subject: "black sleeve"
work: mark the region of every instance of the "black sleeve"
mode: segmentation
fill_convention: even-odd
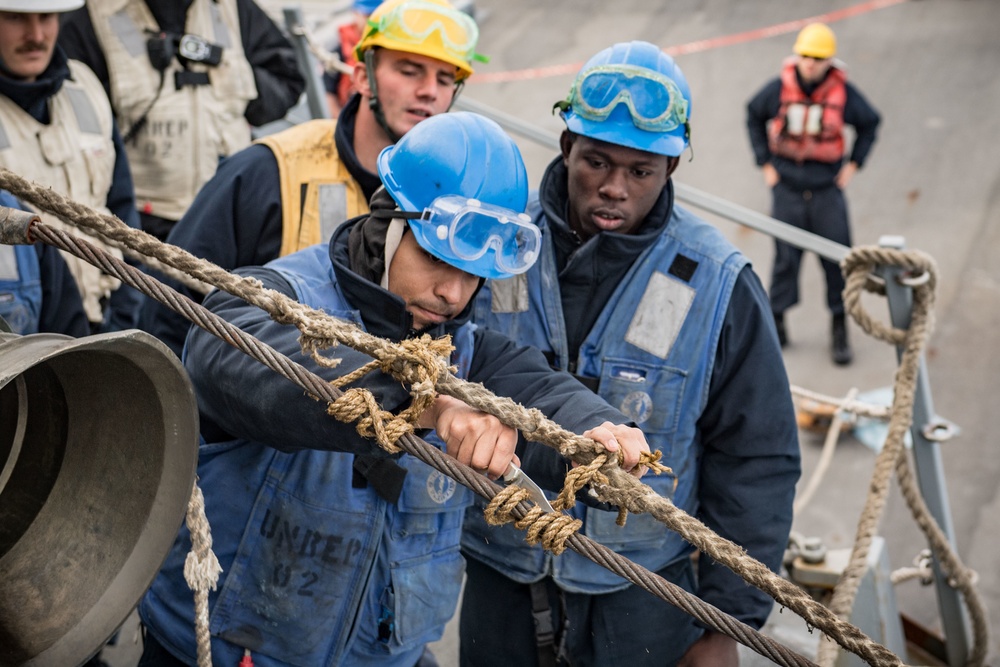
[[[703,446],[699,485],[699,518],[714,531],[745,548],[748,553],[777,573],[779,569],[792,522],[792,503],[800,469],[798,434],[788,381],[764,288],[750,266],[746,266],[738,277],[719,341],[706,408],[697,424]],[[762,627],[774,603],[770,597],[705,556],[699,563],[699,597],[755,628]]]
[[[252,126],[260,126],[283,117],[298,100],[305,88],[305,82],[299,70],[292,45],[270,18],[253,0],[240,0],[237,5],[244,53],[252,67],[259,97],[249,103],[245,112],[246,119]]]
[[[283,451],[309,449],[343,451],[381,456],[390,456],[372,441],[361,438],[355,431],[355,425],[341,422],[326,413],[326,404],[306,394],[301,387],[213,335],[193,326],[188,336],[184,363],[197,393],[203,437],[209,442],[238,437],[262,443]],[[327,380],[335,379],[371,361],[370,357],[345,345],[338,346],[331,354],[342,362],[335,368],[322,368],[300,352],[298,329],[293,326],[278,324],[263,310],[227,293],[216,291],[205,297],[204,305],[216,314]],[[390,376],[376,372],[367,374],[351,385],[368,389],[384,409],[396,413],[411,401],[406,388]],[[272,270],[258,267],[241,270],[240,274],[256,277],[267,287],[294,298],[294,292],[283,276]]]
[[[747,104],[747,116],[746,120],[748,133],[757,166],[762,166],[771,160],[771,154],[768,146],[767,123],[777,115],[780,103],[780,79],[775,78],[763,87]]]
[[[877,128],[880,122],[880,115],[868,102],[858,89],[848,82],[846,88],[847,96],[845,105],[844,122],[854,127],[856,134],[851,154],[850,160],[857,164],[859,168],[863,166],[876,139]]]
[[[68,57],[83,62],[92,70],[102,84],[109,98],[111,97],[110,86],[110,78],[106,59],[99,43],[87,8],[85,7],[63,14],[60,18],[60,27],[58,39],[58,43],[63,49]]]
[[[43,243],[35,243],[35,249],[38,257],[42,290],[42,301],[39,322],[39,331],[43,333],[57,333],[77,337],[90,335],[90,326],[83,308],[81,297],[75,280],[69,270],[58,249]]]
[[[271,150],[262,145],[252,145],[222,161],[215,175],[202,187],[187,212],[172,228],[166,241],[228,270],[240,267],[262,265],[279,256],[282,228],[281,198],[277,163]],[[140,328],[157,337],[180,356],[189,324],[188,320],[153,299],[147,299],[141,311]],[[155,274],[161,280],[197,302],[201,302],[201,295],[174,280]]]

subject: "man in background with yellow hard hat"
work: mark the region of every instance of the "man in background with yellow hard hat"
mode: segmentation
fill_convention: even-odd
[[[747,108],[747,126],[757,165],[761,167],[766,184],[773,189],[772,217],[847,246],[851,245],[848,211],[843,191],[864,163],[875,141],[880,115],[848,80],[844,64],[836,59],[836,39],[832,29],[821,23],[811,23],[801,30],[794,45],[794,55],[785,60],[780,75],[766,84],[749,102]],[[799,301],[798,279],[803,249],[775,240],[776,250],[769,295],[780,341],[783,347],[788,343],[784,313]],[[831,359],[838,365],[850,364],[853,356],[848,339],[842,292],[845,284],[838,263],[821,258],[827,286],[827,304],[832,316]],[[853,125],[856,135],[848,157],[845,152],[844,128]]]
[[[339,223],[368,211],[368,200],[380,185],[375,162],[381,150],[394,143],[419,122],[449,109],[464,80],[473,72],[478,29],[473,19],[444,0],[388,0],[373,12],[357,48],[353,82],[357,91],[336,120],[315,119],[268,137],[227,159],[198,195],[191,208],[170,233],[167,241],[227,269],[258,265],[330,238]],[[180,354],[190,322],[152,299],[144,307],[140,326]]]

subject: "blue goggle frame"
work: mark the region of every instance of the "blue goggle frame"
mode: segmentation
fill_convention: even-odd
[[[606,120],[620,103],[628,108],[633,123],[637,128],[652,132],[669,132],[686,125],[688,120],[688,104],[676,83],[668,77],[646,68],[623,64],[596,66],[581,74],[574,83],[566,101],[557,106],[564,108],[570,107],[574,113],[585,119],[600,122]]]

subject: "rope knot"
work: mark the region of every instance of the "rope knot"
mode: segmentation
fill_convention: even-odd
[[[532,545],[540,543],[543,548],[550,551],[557,556],[565,551],[567,540],[582,527],[582,521],[558,512],[547,513],[538,506],[534,506],[520,519],[514,519],[513,510],[523,501],[527,501],[529,497],[527,490],[516,486],[508,486],[496,494],[484,510],[484,515],[489,525],[501,525],[511,522],[519,529],[526,531],[525,540]]]

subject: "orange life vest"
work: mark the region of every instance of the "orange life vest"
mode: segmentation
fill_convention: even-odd
[[[342,61],[347,65],[354,66],[357,62],[355,55],[355,47],[360,40],[362,35],[361,30],[355,22],[349,22],[341,25],[338,30],[340,39],[340,53]],[[352,77],[346,74],[341,74],[338,80],[336,94],[341,107],[345,106],[354,92]]]
[[[772,153],[799,162],[806,160],[833,163],[842,159],[844,152],[843,126],[846,97],[846,73],[841,69],[833,66],[824,80],[810,95],[806,95],[800,86],[796,74],[795,57],[785,60],[781,74],[780,110],[768,127],[769,147]]]

